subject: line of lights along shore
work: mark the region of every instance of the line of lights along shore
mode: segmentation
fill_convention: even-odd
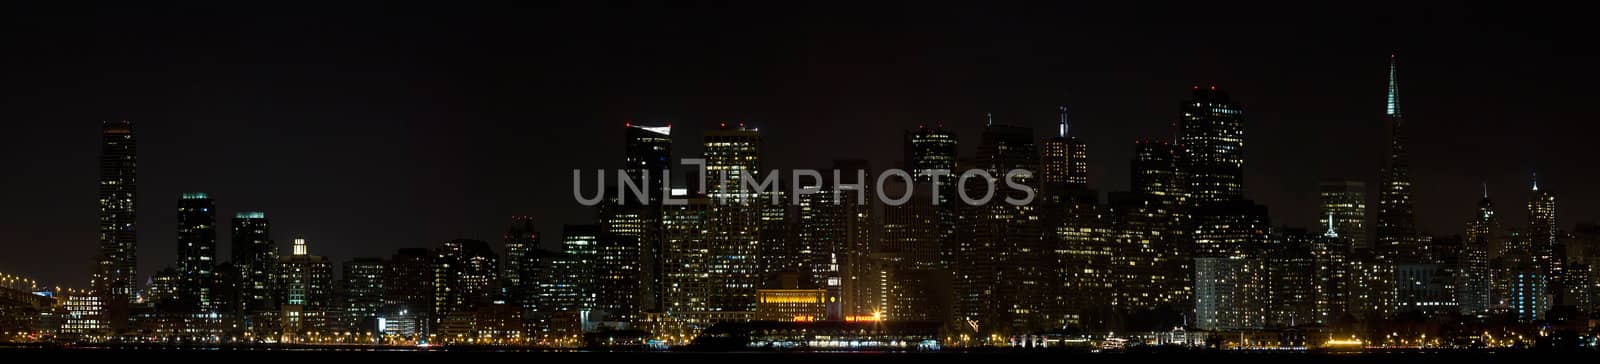
[[[177,264],[137,278],[135,125],[127,121],[103,123],[99,183],[99,252],[87,290],[46,286],[17,275],[0,273],[0,342],[34,341],[222,345],[292,344],[597,346],[876,349],[929,350],[956,347],[1184,346],[1235,349],[1346,347],[1423,348],[1531,347],[1567,332],[1592,347],[1600,280],[1592,266],[1600,255],[1600,226],[1581,223],[1569,230],[1558,225],[1555,193],[1532,179],[1525,228],[1503,225],[1486,186],[1458,236],[1424,236],[1415,227],[1406,122],[1401,112],[1397,60],[1390,56],[1383,119],[1390,132],[1376,193],[1361,181],[1333,177],[1315,186],[1320,202],[1317,227],[1275,227],[1264,207],[1243,197],[1247,112],[1222,89],[1197,86],[1178,107],[1174,136],[1135,141],[1130,190],[1103,194],[1089,188],[1088,147],[1069,126],[1068,107],[1062,107],[1055,132],[1039,139],[1031,129],[986,118],[976,155],[958,156],[959,138],[940,124],[921,124],[903,133],[905,179],[886,185],[852,173],[805,183],[775,179],[780,188],[749,191],[736,184],[766,175],[763,133],[740,123],[724,123],[703,134],[702,170],[673,169],[671,124],[632,122],[623,125],[625,181],[600,181],[658,193],[642,199],[596,198],[593,224],[563,225],[550,243],[532,217],[512,217],[499,250],[486,241],[460,239],[337,263],[315,253],[318,240],[296,236],[286,255],[280,250],[268,213],[240,210],[231,219],[231,257],[217,257],[219,197],[196,191],[177,196]],[[958,183],[959,175],[920,173],[971,169],[1001,176],[1014,169],[1038,172],[1006,177],[1022,188],[992,190],[998,199],[977,205],[952,203],[978,187]],[[837,159],[828,168],[849,171],[874,171],[864,159]],[[883,204],[874,196],[913,196],[904,204]],[[1030,203],[1002,202],[1027,195]]]

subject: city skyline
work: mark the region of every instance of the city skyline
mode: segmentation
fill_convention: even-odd
[[[1072,129],[1090,148],[1089,185],[1099,191],[1127,190],[1134,140],[1168,135],[1179,102],[1193,85],[1222,87],[1250,111],[1245,194],[1267,206],[1275,223],[1313,227],[1319,217],[1316,183],[1326,178],[1350,178],[1376,188],[1383,155],[1382,95],[1384,54],[1401,52],[1414,177],[1418,227],[1431,234],[1458,234],[1484,181],[1499,200],[1525,200],[1527,179],[1536,169],[1548,187],[1562,193],[1566,223],[1600,219],[1600,192],[1578,188],[1600,177],[1569,158],[1586,154],[1587,117],[1581,101],[1594,92],[1592,74],[1577,72],[1592,56],[1557,46],[1570,37],[1559,21],[1532,23],[1514,9],[1400,7],[1378,14],[1351,10],[1304,24],[1236,15],[1219,17],[1216,33],[1232,40],[1201,45],[1181,36],[1195,21],[1173,11],[1123,25],[1046,19],[1004,8],[912,9],[914,14],[888,16],[870,10],[829,26],[807,21],[802,10],[769,23],[726,15],[739,9],[661,9],[694,20],[674,25],[655,20],[654,9],[575,9],[571,17],[522,10],[487,16],[482,9],[427,12],[434,26],[409,26],[424,10],[399,8],[389,15],[356,17],[332,30],[289,26],[344,18],[267,10],[250,16],[203,9],[118,9],[76,18],[70,9],[20,9],[7,15],[58,14],[13,19],[4,111],[16,138],[2,153],[20,172],[5,181],[0,240],[21,245],[17,254],[0,257],[0,270],[26,272],[43,281],[70,283],[92,271],[80,261],[95,254],[94,226],[84,222],[95,201],[81,193],[94,179],[94,121],[132,120],[142,131],[141,207],[139,278],[176,260],[170,196],[201,190],[217,198],[222,231],[235,211],[268,211],[280,231],[308,235],[330,257],[341,260],[458,238],[474,238],[497,244],[506,216],[530,215],[544,227],[586,222],[587,213],[565,196],[564,170],[618,166],[621,126],[628,121],[672,121],[678,134],[693,136],[717,123],[744,121],[767,132],[770,163],[781,168],[824,168],[835,158],[867,158],[875,169],[899,162],[898,136],[919,124],[943,124],[959,138],[963,157],[975,154],[985,112],[1003,122],[1028,124],[1038,135],[1054,134],[1061,105],[1071,108]],[[514,35],[571,28],[585,32],[536,47],[507,46]],[[697,155],[699,146],[679,136],[673,159]],[[512,18],[527,15],[533,30],[511,30]],[[81,43],[89,58],[55,45]],[[633,61],[629,49],[658,58],[642,63]],[[1505,214],[1503,219],[1520,227],[1524,214]],[[751,47],[751,53],[720,50],[731,44]],[[746,28],[746,32],[724,32],[718,24]],[[778,23],[817,32],[786,32]],[[364,29],[413,29],[388,33]]]
[[[24,43],[1,80],[32,91],[4,95],[0,117],[19,120],[0,153],[21,171],[1,182],[0,343],[83,343],[280,348],[284,345],[465,346],[674,350],[790,349],[924,351],[994,347],[1013,349],[1510,350],[1598,347],[1600,214],[1600,170],[1584,167],[1592,132],[1586,105],[1600,81],[1582,70],[1593,57],[1561,47],[1562,27],[1482,7],[1397,9],[1381,14],[1334,12],[1306,22],[1189,16],[1177,8],[1144,13],[1139,22],[1051,22],[1024,8],[929,9],[807,20],[807,8],[762,19],[716,17],[742,8],[694,6],[609,8],[607,22],[591,23],[581,9],[455,9],[432,14],[401,7],[345,18],[337,6],[316,14],[260,12],[195,16],[208,8],[125,9],[166,23],[115,34],[123,19],[108,12],[38,21],[63,10],[34,8],[0,39]],[[987,187],[953,183],[975,170],[991,175]],[[664,22],[655,11],[681,11],[689,23]],[[179,35],[184,25],[210,25],[218,31]],[[635,200],[624,186],[638,181],[649,197]],[[105,22],[68,30],[56,27],[82,20]],[[404,31],[392,26],[420,19],[433,21]],[[542,29],[573,32],[528,39]],[[325,28],[286,26],[316,20]],[[77,39],[78,49],[50,44]]]

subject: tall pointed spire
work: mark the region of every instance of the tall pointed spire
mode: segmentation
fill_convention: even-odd
[[[1058,129],[1058,136],[1063,138],[1067,136],[1068,128],[1068,118],[1067,109],[1064,105],[1059,107],[1060,115],[1060,119]]]
[[[1532,191],[1537,191],[1539,190],[1537,172],[1533,172],[1532,183]]]
[[[1399,93],[1397,81],[1397,58],[1395,53],[1391,53],[1391,59],[1388,70],[1388,88],[1386,102],[1386,115],[1390,117],[1397,118],[1401,116],[1399,105]]]
[[[993,122],[992,113],[986,112],[986,126],[992,126]]]
[[[1489,194],[1486,181],[1482,183],[1483,196],[1484,200],[1489,198]]]

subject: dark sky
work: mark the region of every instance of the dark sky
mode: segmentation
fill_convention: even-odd
[[[1592,161],[1597,87],[1592,22],[1578,13],[1546,8],[1284,8],[1280,9],[1023,7],[943,8],[917,2],[867,9],[843,2],[835,8],[747,7],[712,4],[443,8],[444,2],[412,7],[322,1],[314,8],[230,5],[106,9],[24,8],[9,2],[0,14],[0,119],[4,126],[0,163],[9,167],[0,187],[0,270],[83,287],[95,252],[98,127],[101,120],[132,119],[139,137],[139,261],[144,275],[173,262],[176,199],[181,191],[204,191],[216,198],[223,220],[240,210],[266,211],[280,246],[299,234],[310,239],[313,251],[340,261],[464,237],[497,242],[511,215],[532,214],[550,242],[558,238],[561,224],[589,222],[593,214],[571,198],[570,169],[619,167],[624,120],[671,120],[679,158],[698,154],[699,131],[720,121],[744,121],[764,131],[770,168],[820,168],[836,157],[867,157],[880,169],[901,159],[901,131],[926,121],[956,129],[968,157],[976,147],[984,112],[1049,133],[1059,104],[1071,107],[1074,132],[1091,146],[1091,186],[1103,191],[1125,190],[1133,140],[1168,136],[1190,86],[1215,84],[1245,105],[1247,196],[1269,205],[1275,224],[1314,225],[1316,181],[1332,176],[1375,182],[1385,149],[1381,117],[1387,54],[1400,52],[1403,110],[1410,121],[1418,221],[1428,234],[1459,234],[1485,181],[1511,223],[1525,221],[1528,177],[1537,169],[1543,186],[1559,193],[1562,225],[1600,218],[1600,189],[1583,188],[1600,180]],[[229,252],[225,221],[218,255]]]

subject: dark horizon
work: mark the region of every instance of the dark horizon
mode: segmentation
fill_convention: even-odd
[[[270,8],[7,9],[1,115],[12,127],[0,153],[16,169],[0,188],[0,240],[14,249],[0,258],[0,271],[85,288],[96,248],[95,191],[98,121],[133,120],[139,141],[139,278],[174,263],[177,200],[181,192],[206,192],[217,200],[220,258],[232,250],[226,231],[234,211],[264,211],[281,249],[297,234],[309,239],[312,251],[340,262],[357,257],[386,257],[399,248],[432,247],[456,237],[485,240],[497,247],[512,215],[533,215],[547,247],[559,240],[561,225],[591,222],[594,212],[571,199],[571,169],[621,168],[624,123],[631,120],[672,120],[676,159],[699,154],[700,132],[723,121],[744,121],[764,133],[767,168],[822,168],[835,158],[867,158],[877,170],[901,161],[901,130],[940,122],[960,136],[962,157],[973,156],[987,111],[999,122],[1030,126],[1038,138],[1053,134],[1057,105],[1070,108],[1073,134],[1089,144],[1090,186],[1102,193],[1127,190],[1134,139],[1171,138],[1179,104],[1195,85],[1224,89],[1246,109],[1245,196],[1267,206],[1275,226],[1315,227],[1317,181],[1341,177],[1365,181],[1372,196],[1388,145],[1382,115],[1388,55],[1398,52],[1419,229],[1433,235],[1461,235],[1485,184],[1509,226],[1524,225],[1531,173],[1558,196],[1560,227],[1600,219],[1600,191],[1581,188],[1600,174],[1569,156],[1588,156],[1588,102],[1596,95],[1594,61],[1575,13],[1531,16],[1535,9],[1330,9],[1314,19],[1270,18],[1240,12],[1206,17],[1178,8],[1116,20],[1090,9],[865,9],[845,15],[820,9],[653,8],[379,9],[337,4],[313,14]],[[1082,19],[1055,16],[1081,11]]]

